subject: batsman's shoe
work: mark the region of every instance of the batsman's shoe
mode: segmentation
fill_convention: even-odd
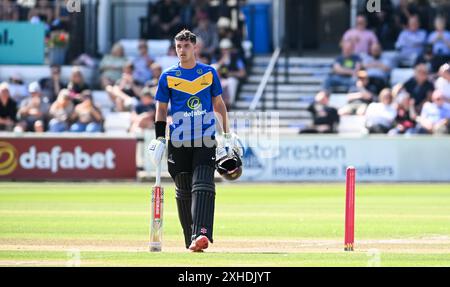
[[[203,250],[208,248],[209,242],[208,238],[206,236],[202,235],[201,235],[194,240],[193,240],[189,248],[192,252],[203,252]]]

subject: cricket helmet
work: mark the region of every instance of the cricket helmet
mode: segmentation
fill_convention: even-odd
[[[235,180],[239,178],[241,176],[242,172],[242,163],[240,154],[238,150],[234,149],[233,150],[232,155],[228,155],[226,152],[224,156],[223,156],[219,158],[216,158],[216,168],[219,174],[226,179],[232,181],[230,180]]]

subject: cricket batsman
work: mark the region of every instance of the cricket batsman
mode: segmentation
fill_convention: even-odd
[[[216,168],[221,175],[230,180],[238,178],[242,174],[241,150],[238,146],[236,136],[230,133],[226,106],[222,98],[222,88],[216,71],[213,67],[197,62],[195,56],[196,35],[188,30],[183,30],[175,36],[175,45],[179,63],[165,70],[160,77],[155,98],[156,102],[156,114],[155,125],[156,139],[152,140],[148,148],[152,160],[155,165],[159,165],[165,152],[166,144],[168,148],[168,170],[176,185],[176,199],[179,218],[183,230],[186,248],[194,252],[202,252],[213,240],[213,231],[215,200],[215,192],[214,173]],[[167,140],[166,133],[167,117],[169,108],[172,119]],[[216,135],[216,124],[222,131],[221,135]]]

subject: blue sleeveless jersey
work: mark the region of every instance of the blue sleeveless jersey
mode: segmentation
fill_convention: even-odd
[[[170,114],[173,118],[173,122],[170,126],[170,139],[173,141],[180,141],[191,140],[203,137],[212,137],[215,133],[215,121],[212,102],[212,97],[216,97],[222,95],[222,88],[216,70],[211,66],[200,63],[196,63],[195,67],[191,69],[184,69],[178,64],[171,67],[164,71],[159,80],[157,91],[155,99],[161,102],[170,103]]]

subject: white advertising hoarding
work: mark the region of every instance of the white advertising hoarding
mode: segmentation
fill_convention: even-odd
[[[361,181],[450,181],[450,137],[388,137],[384,136],[356,137],[324,136],[287,136],[280,136],[278,152],[272,157],[261,156],[264,152],[264,148],[253,146],[247,148],[244,157],[244,171],[240,181],[341,181],[345,179],[345,171],[348,166],[355,166],[357,171],[357,179]]]

